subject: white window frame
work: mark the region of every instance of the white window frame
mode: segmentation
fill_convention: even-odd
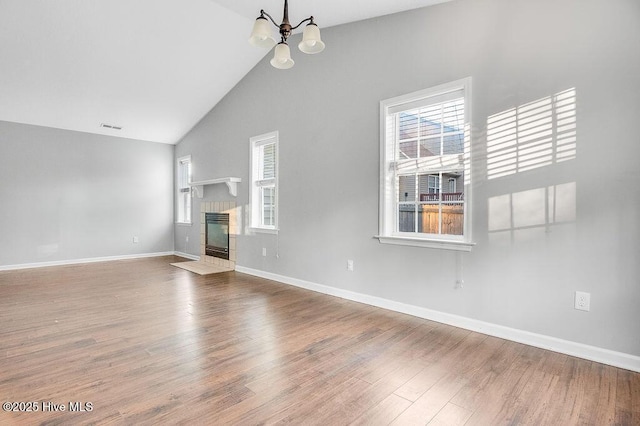
[[[191,225],[192,223],[192,204],[193,206],[191,187],[190,185],[192,176],[192,165],[191,156],[189,155],[178,158],[176,162],[176,224]],[[186,175],[186,182],[184,181],[185,177],[183,167],[187,166]],[[180,204],[184,202],[184,206]]]
[[[279,192],[278,188],[279,144],[279,135],[278,131],[274,131],[250,138],[250,155],[251,161],[250,170],[251,174],[250,179],[250,203],[251,207],[250,228],[252,231],[268,233],[278,233],[278,208]],[[262,160],[260,157],[261,147],[273,143],[275,146],[275,169],[273,178],[264,179],[260,172],[263,168]],[[273,225],[268,225],[264,223],[264,215],[262,191],[265,188],[273,188],[275,193],[274,200]]]
[[[379,235],[376,236],[381,243],[465,251],[470,251],[473,245],[471,227],[471,159],[471,136],[470,132],[471,114],[471,77],[466,78],[427,89],[380,101],[380,162]],[[464,152],[463,156],[464,168],[464,212],[463,235],[430,234],[413,232],[399,232],[396,203],[397,193],[396,183],[398,174],[395,161],[397,137],[395,133],[395,115],[400,111],[407,110],[433,101],[438,102],[437,98],[445,98],[447,94],[463,90],[465,108],[464,127]]]

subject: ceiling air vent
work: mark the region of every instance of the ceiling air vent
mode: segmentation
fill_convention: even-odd
[[[117,126],[104,123],[101,123],[100,127],[112,129],[117,130],[121,130],[122,128],[121,126]]]

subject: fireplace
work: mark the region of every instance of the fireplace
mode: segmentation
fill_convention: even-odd
[[[237,255],[237,251],[238,209],[235,201],[202,201],[200,209],[200,260],[213,266],[219,267],[229,271],[235,270]]]
[[[205,238],[205,254],[211,256],[223,259],[229,259],[229,213],[219,213],[207,212],[205,215],[205,223],[206,227]]]

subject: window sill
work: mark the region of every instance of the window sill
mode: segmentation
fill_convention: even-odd
[[[191,226],[194,224],[191,222],[175,222],[176,225],[185,226]]]
[[[409,246],[431,248],[470,252],[475,243],[452,240],[441,240],[431,239],[394,236],[384,236],[378,235],[374,237],[384,244],[389,244]]]
[[[279,230],[280,229],[272,228],[250,227],[249,230],[252,232],[260,233],[273,234],[278,234]]]

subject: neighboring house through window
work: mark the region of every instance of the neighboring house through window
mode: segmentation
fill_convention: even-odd
[[[466,250],[471,248],[470,215],[470,101],[471,79],[467,78],[433,88],[386,100],[381,102],[381,166],[380,221],[379,238],[381,242],[399,244]]]
[[[177,190],[177,222],[180,223],[191,224],[191,205],[192,201],[190,184],[191,180],[191,157],[189,156],[178,158],[177,163],[177,184],[176,182]]]
[[[277,160],[278,146],[278,131],[265,134],[250,138],[251,154],[251,227],[259,231],[272,232],[277,232],[277,204],[278,196],[277,192],[278,182],[277,178],[278,168]]]

